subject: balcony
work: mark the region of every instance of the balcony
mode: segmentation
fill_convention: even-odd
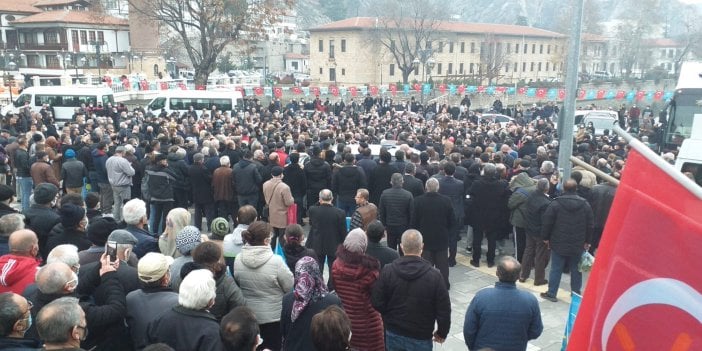
[[[68,51],[68,45],[65,43],[40,44],[28,43],[22,43],[19,50],[25,50],[48,51]]]

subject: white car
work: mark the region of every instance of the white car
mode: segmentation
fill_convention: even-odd
[[[575,115],[573,132],[576,133],[581,125],[586,127],[591,122],[595,130],[595,136],[599,136],[604,135],[604,130],[608,130],[611,132],[618,120],[618,116],[617,112],[609,110],[577,110]]]
[[[501,114],[489,113],[484,113],[479,116],[479,123],[499,123],[502,128],[506,128],[508,124],[512,123],[516,124],[515,120],[511,117],[506,115]]]

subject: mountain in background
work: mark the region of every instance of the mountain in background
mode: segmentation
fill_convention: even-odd
[[[565,33],[569,30],[571,17],[569,10],[562,0],[445,0],[446,8],[451,9],[450,16],[452,20],[470,22],[487,23],[520,24]],[[296,0],[296,9],[299,28],[306,29],[341,19],[359,16],[371,16],[368,10],[374,0]],[[613,0],[586,0],[585,10],[584,31],[605,33],[608,27],[606,23],[613,23],[626,14],[629,1]],[[685,28],[681,22],[676,20],[685,9],[686,5],[676,0],[661,0],[659,7],[655,12],[661,16],[662,29],[659,36],[664,36],[666,29],[669,37],[674,37],[684,32]],[[697,9],[702,13],[702,4],[697,4]]]

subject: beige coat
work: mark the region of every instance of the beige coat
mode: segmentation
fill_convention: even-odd
[[[263,191],[264,199],[269,207],[269,223],[275,228],[285,228],[287,225],[287,209],[295,202],[288,185],[282,182],[282,178],[275,178],[275,177],[263,184]]]

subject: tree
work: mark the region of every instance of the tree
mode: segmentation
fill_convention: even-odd
[[[487,33],[481,43],[480,52],[480,62],[479,71],[481,74],[481,78],[484,77],[488,79],[488,85],[492,85],[494,79],[496,82],[501,76],[502,69],[509,61],[509,55],[506,51],[503,45],[493,33]]]
[[[330,20],[335,21],[347,18],[348,6],[348,0],[333,0],[331,1],[320,1],[320,7],[323,14],[327,16]]]
[[[402,74],[403,83],[408,83],[411,72],[415,69],[413,63],[415,59],[426,62],[433,52],[432,41],[438,39],[438,34],[443,19],[447,18],[445,8],[440,0],[379,0],[373,4],[370,10],[377,18],[376,24],[370,35],[371,45],[378,45],[387,52]]]
[[[294,0],[128,0],[131,7],[137,11],[146,18],[157,21],[167,28],[176,33],[186,54],[190,60],[195,72],[194,80],[196,85],[206,85],[209,76],[217,66],[217,58],[227,45],[244,40],[266,40],[265,30],[290,8]]]
[[[683,61],[687,58],[689,53],[693,53],[699,57],[702,52],[702,26],[699,22],[700,14],[696,6],[691,5],[687,5],[684,10],[681,16],[680,21],[684,28],[684,32],[677,39],[683,44],[683,48],[676,53],[675,60],[675,74],[678,74]]]
[[[659,0],[626,0],[623,2],[626,9],[616,29],[616,36],[621,42],[621,66],[625,71],[625,77],[629,79],[635,65],[641,58],[644,53],[643,46],[643,40],[650,35],[656,25],[660,22],[660,18],[656,13],[659,4]]]

